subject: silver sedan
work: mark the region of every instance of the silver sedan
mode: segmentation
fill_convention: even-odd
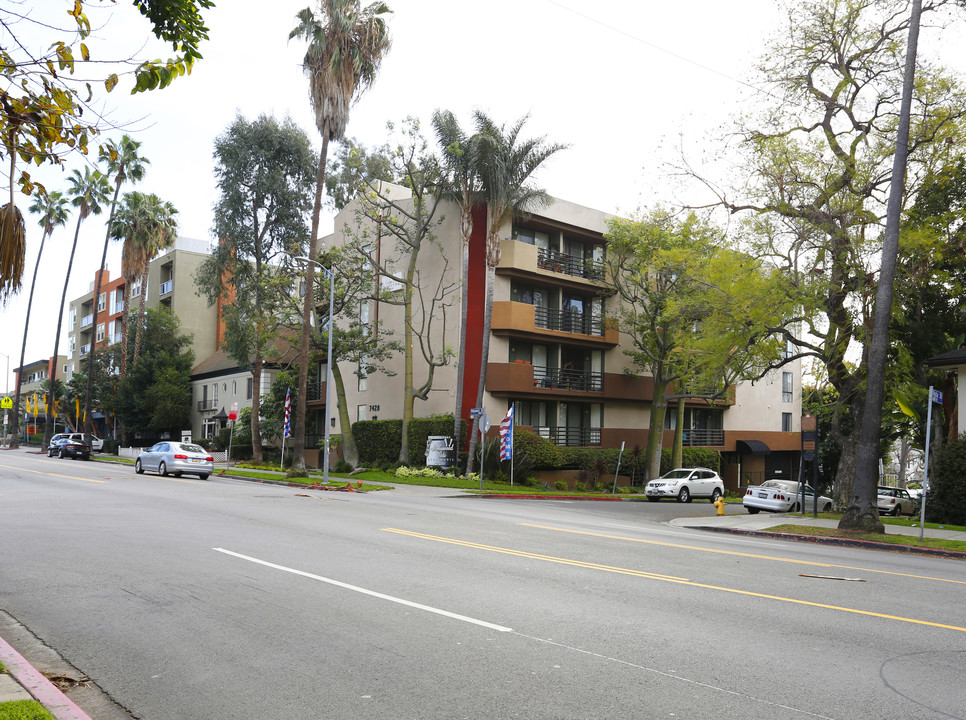
[[[198,445],[187,443],[171,441],[163,441],[142,452],[137,458],[135,464],[135,472],[140,474],[148,470],[156,472],[163,477],[169,474],[179,478],[182,474],[192,474],[197,475],[204,481],[214,470],[214,459],[205,449]]]
[[[759,486],[748,486],[743,499],[743,505],[749,513],[755,514],[762,510],[773,512],[796,512],[800,510],[800,502],[802,489],[800,483],[781,479],[766,480]],[[806,484],[804,491],[804,504],[806,511],[814,507],[815,497],[812,488]],[[820,512],[830,512],[833,504],[831,498],[824,496],[819,496],[817,505]]]

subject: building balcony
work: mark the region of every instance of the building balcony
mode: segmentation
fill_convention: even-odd
[[[89,314],[82,317],[80,323],[80,328],[85,328],[93,324],[93,314]]]
[[[80,356],[84,356],[88,354],[89,353],[91,348],[91,344],[89,342],[88,344],[82,345],[80,348]]]
[[[316,382],[312,383],[308,383],[306,391],[307,399],[307,403],[314,403],[324,405],[325,401],[326,386],[326,382]]]
[[[173,291],[173,279],[167,281],[160,284],[159,289],[159,295],[163,296]]]
[[[686,447],[719,447],[725,445],[725,431],[722,429],[688,429],[683,431],[682,440],[682,445]]]
[[[551,280],[555,286],[564,286],[585,291],[592,289],[597,292],[607,289],[606,272],[604,262],[588,260],[552,250],[540,248],[523,242],[507,239],[502,242],[502,251],[501,260],[497,268],[497,273],[532,279],[536,276],[546,280]]]
[[[197,408],[198,412],[213,412],[217,409],[218,401],[215,399],[205,399],[197,401]]]
[[[532,431],[536,434],[549,440],[557,446],[566,447],[601,447],[601,428],[579,427],[572,427],[532,426]]]
[[[121,300],[116,302],[115,308],[114,312],[115,314],[124,312],[125,306],[125,301]]]
[[[616,347],[619,341],[619,337],[614,320],[586,313],[577,313],[536,306],[512,301],[498,301],[493,303],[491,330],[494,334],[511,334],[528,338],[545,340],[551,338],[573,345],[580,345],[588,347]]]

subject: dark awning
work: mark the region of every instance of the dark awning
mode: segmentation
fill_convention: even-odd
[[[228,419],[228,415],[225,411],[224,407],[222,407],[218,414],[215,415],[213,419],[219,419],[226,420]]]
[[[741,454],[756,454],[767,455],[771,452],[769,447],[764,442],[757,440],[736,440],[736,451]]]

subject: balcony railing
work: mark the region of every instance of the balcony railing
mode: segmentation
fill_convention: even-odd
[[[171,292],[173,288],[173,280],[168,280],[168,281],[161,283],[159,289],[159,294],[164,295]]]
[[[724,445],[724,430],[720,429],[689,429],[683,431],[682,444],[685,446],[697,447],[714,446],[720,446]]]
[[[82,345],[80,348],[80,355],[82,356],[86,355],[90,352],[91,346],[90,342],[89,344]]]
[[[604,281],[604,263],[600,261],[587,260],[574,256],[552,250],[540,248],[538,251],[537,264],[539,268],[572,276],[597,281]]]
[[[561,427],[533,426],[533,432],[549,440],[558,446],[571,447],[601,446],[601,428],[575,427]]]
[[[80,328],[84,328],[90,326],[93,322],[93,314],[89,314],[81,318]]]
[[[217,406],[218,401],[215,399],[205,399],[197,401],[197,406],[198,412],[204,412],[215,411]]]
[[[307,383],[306,390],[306,398],[307,402],[318,401],[323,400],[322,391],[323,383],[317,382]]]
[[[117,301],[115,307],[115,313],[120,313],[124,311],[125,307],[125,303],[122,299],[121,301]]]
[[[533,370],[535,387],[594,392],[603,392],[603,373],[597,373],[565,368],[559,368],[540,366],[534,366]]]
[[[600,316],[568,310],[563,311],[539,306],[535,306],[535,325],[540,328],[552,330],[598,336],[604,336],[604,319]]]

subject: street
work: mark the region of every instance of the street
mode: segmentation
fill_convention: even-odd
[[[0,607],[91,679],[131,715],[146,720],[340,718],[832,718],[966,718],[966,567],[959,561],[705,533],[668,526],[668,518],[715,513],[710,503],[582,502],[484,499],[445,489],[411,487],[361,494],[327,492],[213,477],[207,480],[136,475],[131,467],[2,451],[0,461]]]

